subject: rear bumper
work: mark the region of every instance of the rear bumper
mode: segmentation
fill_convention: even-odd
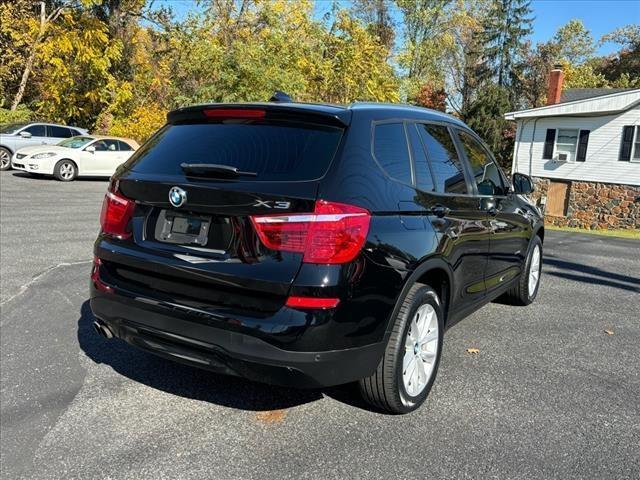
[[[294,351],[282,349],[250,334],[221,328],[206,319],[177,312],[174,307],[137,296],[129,296],[122,292],[107,292],[96,289],[92,281],[91,286],[91,307],[96,318],[108,326],[114,335],[137,347],[166,358],[221,373],[240,376],[255,381],[287,386],[317,388],[347,383],[370,375],[375,371],[384,350],[384,342],[344,349],[324,351]]]

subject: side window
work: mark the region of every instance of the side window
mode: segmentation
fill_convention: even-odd
[[[470,135],[459,130],[458,135],[463,145],[471,167],[477,187],[479,195],[502,195],[506,194],[505,187],[502,176],[496,163],[479,142]]]
[[[411,169],[409,155],[404,127],[403,123],[390,123],[377,125],[376,124],[374,132],[374,154],[377,160],[388,175],[393,178],[412,185]]]
[[[46,130],[45,125],[33,125],[24,129],[23,131],[30,133],[32,136],[36,137],[45,137],[46,135]]]
[[[439,125],[421,124],[417,126],[425,146],[435,179],[435,188],[437,192],[445,193],[466,194],[467,190],[466,182],[462,167],[454,144],[447,127]]]
[[[107,147],[107,151],[111,152],[115,152],[118,151],[118,141],[114,140],[108,140],[110,139],[104,140],[104,144],[105,143]]]
[[[125,142],[121,141],[117,141],[119,148],[120,151],[132,151],[133,149],[130,145]]]
[[[408,130],[409,138],[414,164],[414,168],[416,179],[416,187],[421,190],[427,192],[432,192],[436,191],[435,184],[424,148],[417,129],[421,127],[414,124],[407,124]]]
[[[74,135],[71,134],[71,130],[65,127],[53,126],[48,126],[49,133],[49,137],[64,138],[69,138]]]
[[[117,140],[110,140],[106,139],[104,140],[100,140],[94,143],[93,145],[96,151],[105,152],[111,152],[118,151]]]

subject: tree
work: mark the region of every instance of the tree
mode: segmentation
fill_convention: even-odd
[[[47,118],[56,121],[92,126],[102,110],[115,99],[118,89],[118,83],[110,71],[112,63],[121,57],[121,43],[109,38],[107,25],[94,17],[83,15],[81,10],[75,9],[60,15],[59,22],[49,26],[47,41],[42,43],[37,53],[37,59],[47,73],[39,76],[37,82],[41,94],[37,104],[39,112]]]
[[[517,89],[522,92],[524,104],[527,108],[532,108],[543,106],[546,102],[549,75],[553,67],[557,62],[558,53],[556,45],[550,42],[544,43],[538,43],[534,50],[531,46],[531,42],[526,42],[523,46],[521,57],[521,63],[519,67],[516,71],[516,76],[515,81],[517,85]]]
[[[449,6],[449,0],[397,0],[398,8],[402,14],[404,29],[404,43],[398,57],[398,62],[404,73],[404,89],[409,101],[414,100],[420,86],[426,83],[444,86],[445,80],[443,65],[443,59],[454,43]]]
[[[516,70],[519,64],[519,56],[524,39],[532,31],[531,26],[532,22],[530,4],[530,0],[494,0],[486,17],[483,22],[483,30],[478,35],[478,40],[481,50],[480,55],[484,60],[482,64],[482,74],[486,79],[494,78],[498,86],[502,87],[509,86],[518,74]],[[513,102],[515,96],[512,93],[511,97]]]
[[[379,43],[387,49],[390,54],[393,50],[395,38],[395,24],[390,11],[390,2],[387,0],[354,0],[352,10],[356,18],[366,25],[367,29],[373,36],[377,38]]]
[[[620,51],[616,54],[604,58],[596,68],[612,85],[632,87],[640,87],[640,25],[635,24],[622,27],[602,37],[600,43],[612,42],[621,45]]]
[[[590,33],[585,27],[581,20],[574,19],[558,29],[550,43],[550,47],[556,50],[556,61],[565,61],[572,65],[579,65],[592,58],[595,52],[595,45]]]
[[[510,110],[511,106],[510,93],[507,88],[494,84],[484,84],[479,91],[477,98],[470,107],[468,114],[467,123],[487,144],[505,169],[510,168],[515,135],[515,127],[513,123],[504,119],[504,113]]]
[[[431,85],[425,83],[419,90],[415,100],[415,103],[420,106],[436,110],[445,111],[446,107],[447,93],[443,88],[435,88]]]
[[[13,101],[11,105],[11,110],[15,110],[22,100],[27,83],[37,57],[38,52],[38,48],[46,36],[50,27],[58,19],[65,9],[75,4],[72,0],[69,0],[53,5],[47,14],[46,8],[46,4],[43,0],[39,2],[39,19],[37,22],[33,21],[29,22],[30,29],[33,33],[33,39],[30,46],[19,85]]]

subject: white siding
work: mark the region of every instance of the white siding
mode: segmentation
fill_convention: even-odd
[[[623,125],[640,125],[640,106],[627,111],[612,115],[593,117],[551,117],[518,119],[513,166],[514,171],[538,177],[633,185],[640,185],[640,163],[636,163],[618,160],[620,151]],[[543,159],[543,150],[547,128],[570,128],[590,130],[590,134],[585,162],[566,163]]]
[[[569,115],[592,114],[600,112],[604,114],[626,110],[640,102],[640,89],[637,89],[629,91],[621,92],[604,96],[547,106],[540,107],[532,109],[506,113],[504,117],[511,120],[532,117],[539,117]]]

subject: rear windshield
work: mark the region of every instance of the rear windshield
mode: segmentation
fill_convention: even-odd
[[[256,173],[256,177],[242,176],[241,180],[260,181],[301,181],[317,179],[325,174],[339,144],[343,131],[339,128],[294,123],[239,122],[227,121],[220,123],[167,125],[138,150],[127,163],[128,167],[138,173],[182,175],[181,163],[226,165],[236,167],[239,171]]]

